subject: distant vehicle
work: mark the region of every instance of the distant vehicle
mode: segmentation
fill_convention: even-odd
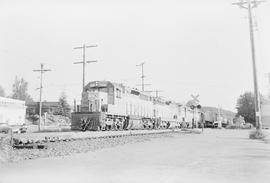
[[[215,121],[213,124],[213,128],[222,128],[220,127],[225,128],[226,128],[228,124],[223,121]]]
[[[214,126],[213,122],[214,123],[213,121],[206,121],[205,123],[205,127],[208,128],[213,128]]]
[[[9,133],[10,129],[13,133],[26,133],[27,131],[27,127],[24,123],[24,125],[11,126],[6,123],[0,123],[0,133],[5,133],[5,134]]]
[[[20,128],[20,133],[26,133],[27,131],[27,127],[24,123]]]
[[[11,129],[7,123],[0,123],[0,133],[4,133],[7,134]]]
[[[220,121],[216,121],[213,123],[213,127],[216,128],[221,128],[222,126],[222,122]]]
[[[11,128],[13,133],[26,133],[27,131],[27,127],[24,123],[23,125],[13,125],[8,127]]]
[[[218,121],[215,121],[213,124],[213,128],[218,128],[219,125]]]

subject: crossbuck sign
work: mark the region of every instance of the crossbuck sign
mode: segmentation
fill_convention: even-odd
[[[200,102],[198,98],[200,96],[198,95],[194,96],[196,95],[191,95],[192,99],[196,102],[199,103]]]

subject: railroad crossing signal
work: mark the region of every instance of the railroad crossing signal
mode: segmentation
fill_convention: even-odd
[[[199,95],[191,95],[192,99],[193,100],[191,100],[187,103],[189,107],[190,106],[191,109],[195,109],[196,108],[200,109],[201,107],[202,106],[198,103],[200,103],[199,98],[198,100]]]
[[[199,93],[198,95],[194,96],[196,95],[191,95],[192,99],[196,102],[199,103],[200,102],[198,98],[199,97]]]

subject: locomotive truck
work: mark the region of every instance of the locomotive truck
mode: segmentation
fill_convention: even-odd
[[[200,121],[200,111],[192,109],[182,104],[169,100],[165,100],[159,97],[152,96],[148,93],[142,92],[136,89],[125,86],[121,84],[108,81],[94,81],[88,83],[83,89],[80,107],[74,112],[72,114],[72,119],[71,130],[91,130],[95,131],[102,130],[123,130],[148,129],[171,128],[180,128],[181,125],[190,126],[194,123]]]

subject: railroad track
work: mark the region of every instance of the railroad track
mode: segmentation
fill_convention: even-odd
[[[91,131],[83,132],[57,132],[41,133],[19,134],[14,135],[13,140],[13,148],[18,149],[46,149],[48,143],[66,142],[71,141],[81,140],[100,139],[105,138],[103,139],[110,138],[118,138],[128,136],[136,136],[149,135],[166,133],[179,132],[189,132],[187,131],[183,131],[180,129],[164,129],[162,130],[142,130],[120,131],[101,131],[95,132]]]

